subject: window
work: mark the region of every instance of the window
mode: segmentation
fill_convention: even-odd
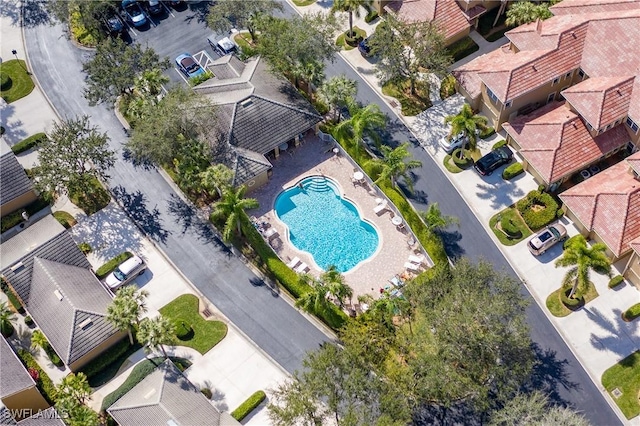
[[[512,101],[507,101],[504,106],[506,107],[504,108],[510,108],[512,105]]]
[[[639,127],[629,116],[626,121],[626,123],[631,129],[634,133],[637,133],[639,129]]]
[[[497,96],[487,87],[486,89],[489,97],[493,102],[497,102],[498,100]]]
[[[612,126],[612,124],[610,124],[606,126],[605,130],[609,130]]]
[[[578,72],[579,77],[580,77],[583,81],[586,75],[582,69],[579,69]]]
[[[564,79],[568,79],[572,77],[573,73],[573,71],[566,73],[564,77]]]
[[[559,80],[560,80],[559,77],[555,77],[557,78],[554,78],[552,82],[552,86],[558,84]]]
[[[554,101],[555,97],[555,92],[550,94],[549,94],[547,99],[547,103],[549,103],[553,101]]]

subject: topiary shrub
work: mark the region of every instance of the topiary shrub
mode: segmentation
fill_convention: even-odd
[[[126,260],[132,257],[134,255],[129,252],[123,252],[110,260],[96,270],[96,276],[100,279],[104,278],[109,274],[119,265]]]
[[[481,131],[480,136],[481,139],[485,139],[495,134],[495,129],[492,127],[487,127],[485,130]]]
[[[608,287],[613,289],[614,288],[618,286],[624,282],[624,277],[621,275],[617,275],[610,279],[610,280],[608,284]]]
[[[264,391],[260,390],[253,394],[244,402],[237,408],[231,413],[231,416],[239,422],[243,420],[247,416],[256,408],[266,399],[266,395]]]
[[[356,47],[364,38],[367,34],[363,31],[354,27],[353,32],[348,31],[350,30],[345,31],[344,36],[345,43],[352,47]]]
[[[178,339],[184,341],[189,340],[193,338],[194,332],[192,327],[184,319],[179,318],[174,321],[175,334]]]
[[[370,23],[376,19],[377,17],[378,19],[378,14],[376,10],[372,10],[368,12],[364,19],[364,20],[366,23]]]
[[[517,239],[522,237],[522,233],[516,224],[507,216],[503,216],[500,221],[500,226],[502,230],[505,234],[511,238]]]
[[[462,158],[460,158],[461,151],[461,147],[453,151],[451,155],[452,160],[457,166],[461,168],[465,168],[469,167],[472,162],[472,159],[468,158],[464,152],[463,150],[462,153]]]
[[[522,164],[518,162],[515,163],[510,165],[505,168],[502,173],[502,178],[506,180],[509,180],[525,172],[524,171]]]
[[[556,213],[556,218],[559,219],[563,217],[565,213],[563,209],[561,208],[559,208]]]
[[[500,147],[505,146],[507,145],[507,141],[503,139],[501,140],[500,140],[494,144],[493,145],[491,149],[492,150],[494,150]]]
[[[628,321],[632,321],[637,318],[640,317],[640,303],[637,303],[625,311],[622,315],[623,320]]]
[[[11,147],[12,152],[15,154],[21,153],[38,146],[47,141],[49,139],[45,133],[37,133],[19,142]]]
[[[85,242],[83,242],[78,244],[78,247],[85,255],[91,252],[92,251],[92,247],[87,243]]]
[[[572,288],[568,287],[562,290],[560,294],[562,303],[569,309],[574,310],[583,305],[584,303],[584,298],[575,294],[573,298],[569,298],[569,293],[570,295]]]
[[[516,202],[516,208],[520,213],[528,227],[534,231],[543,227],[555,220],[557,211],[559,207],[555,199],[549,194],[534,190],[528,193],[527,196]]]
[[[30,316],[26,316],[24,319],[25,324],[30,327],[34,326],[34,322],[32,318]]]
[[[212,395],[212,391],[208,388],[205,387],[200,389],[201,393],[208,399],[211,399],[213,394]]]

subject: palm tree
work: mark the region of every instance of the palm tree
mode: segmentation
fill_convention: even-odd
[[[351,117],[337,124],[334,130],[339,137],[348,138],[352,138],[356,145],[359,145],[365,136],[371,137],[374,141],[379,142],[380,138],[377,131],[385,127],[387,119],[386,115],[382,112],[377,104],[372,103],[363,108],[353,103],[349,109]]]
[[[370,6],[373,0],[334,0],[332,7],[332,11],[338,11],[345,12],[349,13],[349,35],[353,35],[353,15],[359,18],[360,16],[360,8]]]
[[[538,19],[544,20],[553,16],[547,3],[541,3],[537,4],[529,1],[519,1],[511,4],[511,5],[506,14],[507,16],[505,23],[508,26],[517,26],[536,21]]]
[[[137,80],[135,84],[135,89],[139,92],[151,95],[155,98],[160,94],[163,84],[169,83],[169,78],[163,74],[163,71],[158,69],[145,70]]]
[[[344,299],[350,299],[353,297],[353,289],[347,285],[344,280],[344,276],[338,271],[335,265],[330,265],[327,269],[320,277],[320,280],[327,289],[330,294],[337,298],[340,306],[342,309],[344,306]]]
[[[324,64],[314,60],[315,61],[301,62],[297,62],[293,68],[290,71],[294,79],[294,85],[300,89],[300,80],[307,82],[307,93],[310,97],[312,94],[312,85],[319,85],[324,79]]]
[[[31,349],[36,351],[39,347],[40,348],[46,352],[48,348],[49,344],[49,343],[45,335],[39,330],[36,330],[32,333],[31,338]]]
[[[259,208],[258,200],[251,198],[243,198],[246,191],[246,186],[242,186],[236,189],[228,188],[223,192],[222,199],[214,204],[211,215],[213,219],[225,218],[225,225],[223,231],[223,237],[226,241],[230,241],[234,228],[239,235],[242,235],[242,224],[247,222],[248,218],[245,210]]]
[[[299,279],[300,283],[312,287],[309,291],[301,295],[296,302],[296,306],[301,308],[306,311],[312,313],[318,313],[328,309],[329,303],[326,297],[329,290],[321,281],[317,280],[309,274],[300,274]]]
[[[137,335],[138,341],[143,342],[147,352],[153,349],[160,348],[165,358],[169,358],[163,346],[173,343],[174,329],[173,324],[169,322],[169,320],[162,316],[159,316],[152,319],[148,318],[143,319],[140,323]]]
[[[136,287],[132,286],[125,286],[118,290],[115,297],[107,309],[107,320],[119,330],[123,331],[127,331],[131,345],[134,344],[133,336],[132,332],[135,326],[139,324],[141,315],[147,311],[144,299],[148,296],[148,292],[144,290],[138,291]]]
[[[133,98],[128,104],[126,112],[128,116],[135,119],[139,119],[144,118],[150,109],[149,107],[152,103],[150,97],[145,95],[141,95]]]
[[[350,101],[352,101],[357,93],[357,82],[348,78],[344,75],[337,76],[334,76],[327,80],[320,88],[320,95],[331,108],[334,112],[333,120],[338,121],[341,117],[341,108],[347,106]]]
[[[580,295],[587,291],[588,285],[591,283],[590,278],[590,271],[593,270],[600,274],[611,275],[610,267],[612,263],[606,254],[607,246],[601,243],[597,243],[589,247],[584,236],[579,234],[567,241],[562,257],[555,262],[555,267],[560,267],[573,266],[567,272],[563,280],[563,287],[573,285],[568,298],[573,298],[576,293]]]
[[[223,190],[229,187],[234,176],[233,171],[223,164],[217,164],[208,167],[205,171],[200,173],[199,176],[201,180],[201,184],[210,195],[213,190],[217,191],[219,197],[221,198],[223,194]]]
[[[451,130],[449,134],[449,138],[462,132],[466,138],[468,138],[470,150],[475,150],[476,148],[477,137],[481,131],[486,130],[488,121],[487,118],[479,115],[475,115],[470,105],[465,103],[458,114],[445,117],[444,124],[451,124]],[[461,158],[463,158],[463,148],[460,151]]]
[[[2,302],[0,305],[0,330],[1,334],[5,337],[9,337],[13,334],[14,328],[11,321],[15,320],[15,316],[8,306],[6,302]]]
[[[459,219],[454,216],[443,215],[441,211],[437,202],[428,205],[428,207],[426,211],[420,213],[420,215],[426,225],[428,230],[433,232],[441,230],[453,224],[459,224]]]
[[[378,177],[375,182],[377,184],[389,178],[393,187],[397,187],[396,181],[398,177],[403,177],[409,188],[413,190],[412,181],[408,172],[410,169],[419,167],[423,164],[417,160],[406,160],[413,156],[408,150],[409,142],[406,142],[401,145],[393,149],[386,145],[380,146],[384,157],[381,159],[377,158],[372,160],[372,163],[380,168],[380,172]]]

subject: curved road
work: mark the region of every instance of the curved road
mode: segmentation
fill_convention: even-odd
[[[316,348],[328,338],[297,311],[266,286],[239,260],[225,249],[216,238],[205,220],[196,217],[194,211],[179,198],[173,189],[156,170],[136,167],[121,157],[112,172],[110,186],[119,201],[136,222],[162,249],[187,278],[232,321],[269,355],[289,372],[299,369],[305,352]],[[25,29],[25,41],[31,64],[42,88],[62,116],[91,115],[93,123],[108,132],[114,149],[121,153],[125,138],[120,125],[112,112],[103,106],[89,107],[82,94],[84,76],[80,65],[90,54],[72,46],[66,39],[61,27],[42,24]],[[557,399],[572,405],[596,425],[613,425],[621,423],[594,384],[541,310],[523,286],[521,291],[531,303],[526,313],[540,361],[533,386],[545,388]],[[458,233],[449,234],[451,243],[446,246],[452,257],[467,256],[474,260],[484,259],[513,276],[517,276],[467,205],[431,157],[419,144],[402,122],[396,119],[391,121],[387,137],[394,142],[411,141],[413,145],[412,154],[424,164],[416,173],[415,191],[421,195],[413,201],[417,208],[424,209],[426,203],[438,202],[444,213],[457,216],[461,223]],[[396,117],[372,89],[339,55],[335,62],[327,65],[327,77],[341,73],[358,82],[358,100],[364,104],[377,103],[389,117]],[[285,14],[295,13],[285,2]]]

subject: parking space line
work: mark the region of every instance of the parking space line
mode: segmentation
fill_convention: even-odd
[[[146,18],[155,29],[157,26],[153,20],[151,19],[151,15],[148,13],[143,11],[143,15],[144,14]]]
[[[176,16],[172,13],[171,9],[167,6],[166,5],[164,2],[160,2],[161,5],[165,8],[166,12],[170,14],[171,16],[175,18]]]
[[[175,70],[185,82],[188,86],[189,85],[189,81],[188,80],[184,75],[179,69],[174,67]]]

